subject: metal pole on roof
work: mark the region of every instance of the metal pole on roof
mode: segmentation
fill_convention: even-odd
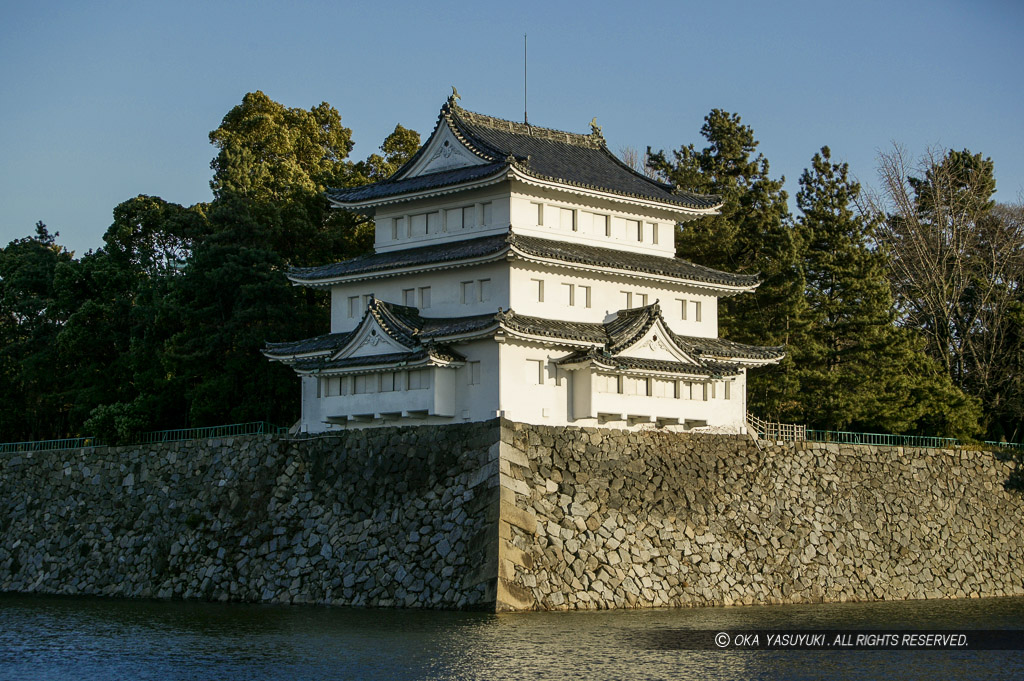
[[[527,106],[527,34],[524,32],[524,124],[528,125]]]

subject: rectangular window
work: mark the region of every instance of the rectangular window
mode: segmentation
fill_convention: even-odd
[[[439,212],[434,212],[427,214],[426,234],[436,234],[441,232],[441,220]]]
[[[468,206],[463,209],[463,229],[471,229],[477,227],[477,215],[476,206]]]
[[[532,279],[530,281],[535,283],[537,294],[537,302],[544,302],[544,281],[541,279]]]
[[[643,237],[642,223],[638,220],[632,220],[626,219],[625,221],[627,238],[633,238],[638,241],[642,241]]]
[[[680,304],[681,320],[685,321],[687,318],[687,300],[683,299],[676,299]]]
[[[493,224],[492,202],[487,202],[482,205],[482,219],[481,226],[488,226]]]
[[[528,384],[537,385],[544,385],[545,381],[544,370],[545,360],[527,360],[526,364],[527,372],[527,380]]]
[[[699,322],[701,321],[701,301],[694,301],[694,321]]]
[[[413,287],[413,289],[403,289],[403,304],[411,307],[415,307],[416,299],[416,291]]]
[[[394,230],[397,239],[407,236],[411,236],[408,226],[407,221],[405,217],[399,217],[394,220],[395,225]]]
[[[593,226],[592,233],[595,235],[609,237],[611,237],[609,216],[605,215],[599,215],[595,214],[593,217]]]
[[[576,231],[576,211],[572,209],[560,208],[560,228],[569,231]]]
[[[531,205],[536,207],[536,222],[537,226],[544,226],[544,205],[541,203],[535,203]]]
[[[460,302],[463,304],[468,304],[474,302],[473,297],[474,281],[463,281],[460,286],[461,291],[460,298]]]
[[[398,227],[398,223],[397,219],[390,219],[391,232],[391,236],[392,240],[397,240],[399,237]]]
[[[468,385],[479,385],[481,381],[481,363],[478,361],[471,361],[467,363],[467,367]]]
[[[409,370],[407,376],[408,390],[417,390],[430,388],[430,369]]]
[[[354,390],[354,394],[368,394],[377,392],[379,377],[377,374],[364,374],[355,376]]]
[[[422,309],[431,308],[431,288],[428,286],[424,287],[420,287],[419,290],[420,308]]]
[[[325,380],[326,385],[325,390],[327,396],[337,396],[341,394],[341,377],[330,377]]]
[[[569,306],[575,305],[575,289],[574,284],[570,283],[563,283],[562,285],[565,292],[564,299],[565,304]]]
[[[690,400],[692,396],[692,386],[691,382],[687,381],[680,381],[678,388],[678,398],[682,400]]]
[[[707,401],[709,398],[709,387],[707,383],[701,384],[701,389],[700,393],[702,401]]]
[[[731,387],[732,381],[725,381],[723,385],[723,391],[724,395],[723,396],[725,400],[731,400]]]
[[[591,308],[591,286],[579,285],[580,295],[584,302],[584,306],[587,308]]]
[[[624,377],[625,387],[625,394],[629,395],[644,396],[650,396],[650,384],[649,379],[645,378]]]
[[[650,223],[649,228],[650,226],[650,230],[652,237],[652,243],[656,245],[658,244],[658,235],[659,227],[658,223]]]
[[[628,309],[632,307],[632,292],[627,291],[623,291],[620,293],[624,294],[625,303],[624,308]]]
[[[482,279],[478,281],[478,294],[480,302],[488,302],[491,298],[491,279]]]
[[[460,230],[463,228],[463,208],[456,208],[454,209],[448,209],[446,216],[446,229],[450,232]]]
[[[395,372],[385,372],[380,375],[380,392],[393,392],[396,388]]]
[[[711,383],[710,384],[710,399],[714,399],[716,398],[717,388],[717,382],[713,382]]]
[[[638,307],[642,307],[647,306],[648,302],[648,295],[645,293],[637,293],[635,298],[638,302]]]
[[[374,297],[372,293],[370,294],[364,294],[362,297],[362,309],[366,310]]]
[[[360,300],[360,296],[350,296],[348,299],[348,318],[354,318],[361,315]]]
[[[653,379],[653,396],[658,397],[675,397],[675,381],[663,379]]]
[[[420,214],[411,216],[411,236],[422,236],[427,234],[427,214]]]

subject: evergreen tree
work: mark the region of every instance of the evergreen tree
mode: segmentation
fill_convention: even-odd
[[[800,189],[796,198],[801,214],[796,223],[803,249],[807,329],[798,343],[791,346],[795,375],[801,387],[802,421],[822,429],[973,434],[979,414],[976,405],[951,385],[939,366],[924,354],[922,342],[911,331],[897,327],[884,253],[872,247],[878,221],[855,210],[861,186],[850,179],[847,164],[832,163],[829,147],[823,147],[800,178]]]
[[[69,419],[73,431],[104,437],[108,441],[126,440],[139,430],[176,427],[185,421],[182,396],[163,366],[163,345],[175,330],[167,325],[166,295],[190,255],[194,243],[207,229],[202,207],[185,208],[156,197],[138,196],[114,208],[114,221],[105,234],[103,247],[57,269],[54,282],[61,305],[69,315],[57,338],[61,356],[69,369],[64,382],[72,394]]]
[[[697,263],[731,272],[760,275],[762,282],[755,293],[720,299],[720,336],[739,341],[762,345],[792,345],[803,331],[803,287],[799,259],[800,244],[788,219],[787,195],[783,188],[784,179],[770,178],[768,160],[761,154],[754,155],[758,144],[750,127],[742,124],[739,116],[715,108],[706,118],[700,132],[710,144],[699,151],[692,144],[675,151],[671,162],[664,151],[648,152],[648,167],[682,189],[720,196],[723,205],[718,215],[699,218],[683,225],[677,234],[677,255]],[[792,374],[792,360],[787,356],[780,365],[751,372],[748,389],[748,401],[751,411],[772,419],[790,420],[799,413],[799,387]]]
[[[267,360],[259,353],[265,341],[295,339],[322,334],[329,328],[328,304],[322,293],[291,286],[284,274],[290,266],[318,265],[350,258],[372,249],[373,223],[330,208],[324,193],[327,188],[362,184],[407,160],[418,147],[419,134],[398,125],[382,146],[385,157],[374,155],[359,165],[346,160],[352,146],[350,129],[343,127],[337,111],[325,103],[308,110],[286,108],[259,92],[247,94],[240,105],[232,109],[209,138],[220,150],[212,163],[214,199],[208,210],[209,234],[196,244],[183,275],[170,291],[171,308],[177,312],[179,329],[165,346],[169,371],[181,382],[189,405],[189,423],[199,425],[256,420],[290,423],[299,413],[298,386],[292,370]]]
[[[54,285],[54,271],[74,257],[55,241],[59,233],[51,234],[43,223],[38,222],[34,236],[13,241],[0,251],[0,441],[10,441],[59,438],[68,435],[68,405],[56,340],[65,317],[58,303]]]

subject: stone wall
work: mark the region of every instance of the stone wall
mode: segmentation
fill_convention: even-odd
[[[1023,498],[1003,488],[1012,466],[982,451],[760,443],[738,436],[544,427],[503,422],[363,430],[303,439],[257,436],[131,447],[24,453],[0,457],[0,591],[401,607],[521,609],[575,609],[1024,595]]]
[[[494,602],[494,579],[480,573],[481,563],[493,564],[493,509],[497,493],[489,472],[496,468],[498,425],[494,422],[430,428],[379,429],[297,440],[267,435],[130,447],[38,452],[0,457],[0,590],[60,594],[450,608],[484,607]]]
[[[502,514],[498,594],[508,609],[577,609],[1024,595],[1024,501],[1002,487],[1013,466],[984,451],[919,449],[804,443],[755,444],[747,437],[551,428],[502,423]]]

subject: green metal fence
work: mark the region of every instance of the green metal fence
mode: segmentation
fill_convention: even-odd
[[[807,441],[816,442],[828,442],[844,444],[862,444],[888,446],[897,446],[923,448],[950,448],[960,446],[960,442],[955,438],[949,438],[926,436],[903,435],[819,430],[807,429],[806,434]]]
[[[266,422],[253,422],[249,423],[235,424],[198,428],[192,428],[156,431],[142,433],[136,441],[139,444],[144,444],[237,436],[259,434],[279,434],[286,433],[288,429],[276,426]]]
[[[144,432],[134,439],[132,444],[145,444],[261,434],[284,434],[288,432],[288,427],[280,427],[267,422],[252,422],[199,428],[190,428]],[[0,453],[7,453],[31,451],[81,449],[79,448],[103,446],[107,444],[95,436],[54,440],[0,443]]]
[[[102,444],[97,438],[85,437],[79,438],[71,438],[52,440],[0,443],[0,453],[8,453],[30,451],[76,449],[86,447],[100,446]]]

